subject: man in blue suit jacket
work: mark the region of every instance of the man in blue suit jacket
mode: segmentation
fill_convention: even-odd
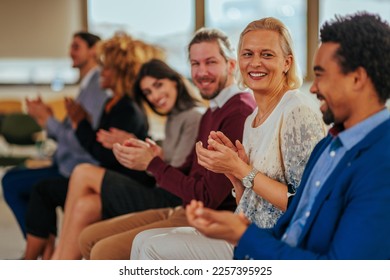
[[[390,150],[388,146],[390,142],[390,114],[384,105],[390,94],[390,26],[377,16],[364,13],[359,13],[351,16],[339,17],[335,20],[324,24],[321,29],[321,44],[315,56],[314,65],[315,79],[310,90],[320,100],[324,121],[329,124],[334,124],[328,136],[316,146],[307,165],[301,181],[301,186],[287,211],[272,230],[260,229],[253,224],[249,224],[245,217],[226,212],[219,212],[204,208],[201,203],[193,201],[187,208],[187,216],[191,224],[207,236],[224,239],[236,245],[235,259],[390,259]]]

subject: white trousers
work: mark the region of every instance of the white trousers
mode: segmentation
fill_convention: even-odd
[[[231,260],[233,256],[233,245],[223,240],[213,239],[204,236],[194,228],[190,227],[173,227],[169,228],[162,228],[146,230],[137,234],[133,242],[130,259],[147,260]]]

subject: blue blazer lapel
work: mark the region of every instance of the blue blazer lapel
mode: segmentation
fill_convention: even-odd
[[[345,186],[345,183],[348,177],[350,177],[350,167],[356,159],[378,141],[382,135],[384,131],[390,130],[390,121],[387,121],[375,128],[375,129],[361,141],[350,150],[346,154],[331,174],[321,190],[320,190],[311,210],[311,214],[303,230],[301,237],[301,241],[304,239],[312,224],[315,220],[319,210],[322,206],[325,200],[330,196],[331,192],[336,190],[337,188],[341,188]],[[297,204],[297,201],[294,203]]]
[[[274,229],[277,236],[282,236],[284,233],[295,212],[307,181],[310,174],[313,168],[319,157],[332,140],[332,136],[328,134],[328,136],[321,140],[314,149],[309,159],[303,174],[302,177],[301,182],[297,191],[293,199],[286,212],[282,215]]]

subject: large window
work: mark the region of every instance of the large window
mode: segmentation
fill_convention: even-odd
[[[251,21],[265,17],[275,17],[281,20],[289,29],[292,35],[299,64],[304,76],[306,71],[307,43],[306,14],[307,13],[306,0],[274,0],[270,1],[264,0],[205,0],[205,10],[206,26],[218,28],[222,30],[229,35],[234,46],[237,46],[240,33]]]
[[[320,20],[319,18],[320,25],[325,21],[333,18],[337,15],[342,15],[351,14],[360,11],[366,11],[372,13],[378,14],[385,20],[390,21],[390,1],[386,0],[369,0],[371,1],[363,0],[320,0]]]
[[[165,49],[168,55],[168,63],[183,74],[188,74],[187,57],[186,47],[194,31],[195,13],[195,7],[194,0],[166,0],[162,1],[150,0],[135,1],[121,0],[88,0],[88,23],[90,31],[100,35],[105,38],[111,37],[116,31],[124,31],[135,37],[143,40],[147,42],[157,44]]]
[[[157,43],[166,49],[168,54],[168,62],[175,68],[185,75],[189,76],[189,66],[187,62],[187,54],[186,47],[195,29],[195,0],[166,0],[162,1],[150,0],[137,1],[115,0],[110,1],[100,0],[88,0],[88,21],[90,30],[101,35],[106,38],[112,35],[115,31],[124,30],[136,37],[152,43]],[[233,45],[237,45],[239,34],[250,21],[268,16],[273,16],[279,18],[290,28],[295,44],[299,63],[304,73],[306,64],[306,0],[276,0],[272,1],[250,0],[205,0],[205,26],[221,29],[231,38]]]
[[[109,0],[87,0],[87,20],[89,30],[100,35],[104,40],[110,37],[117,31],[125,31],[137,38],[162,46],[167,52],[169,64],[184,75],[189,76],[189,67],[186,47],[197,25],[203,24],[203,18],[205,26],[218,28],[224,31],[231,38],[233,45],[237,46],[239,34],[250,21],[264,17],[273,16],[283,21],[291,31],[299,64],[305,76],[307,61],[311,60],[317,40],[317,20],[320,26],[326,20],[334,18],[335,14],[343,15],[365,10],[377,14],[390,23],[390,0],[196,0]],[[0,10],[0,30],[5,34],[0,49],[0,84],[23,84],[28,85],[51,84],[53,90],[61,90],[65,84],[72,84],[78,80],[78,70],[72,68],[67,52],[72,34],[84,25],[85,15],[80,5],[85,1],[75,1],[61,0],[53,1],[41,0],[37,1],[19,0],[28,4],[27,8],[21,10],[18,1],[6,1]],[[40,7],[44,4],[46,8],[51,8],[48,13]],[[316,32],[307,31],[308,27],[312,27]],[[200,8],[195,14],[196,2]],[[317,6],[320,12],[317,16]]]
[[[15,85],[19,84],[32,85],[32,86],[44,84],[50,84],[52,91],[59,91],[63,89],[66,84],[72,84],[78,81],[78,71],[72,67],[72,61],[68,58],[32,58],[28,59],[16,58],[4,58],[0,60],[0,84]]]

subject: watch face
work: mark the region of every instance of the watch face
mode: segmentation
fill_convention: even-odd
[[[251,172],[246,176],[242,179],[242,183],[244,187],[248,188],[252,188],[254,183],[253,182],[255,177],[258,172],[259,171],[254,168],[253,168]]]
[[[244,178],[242,181],[242,182],[244,186],[244,187],[249,188],[253,187],[252,186],[252,183],[251,182],[248,178]]]

